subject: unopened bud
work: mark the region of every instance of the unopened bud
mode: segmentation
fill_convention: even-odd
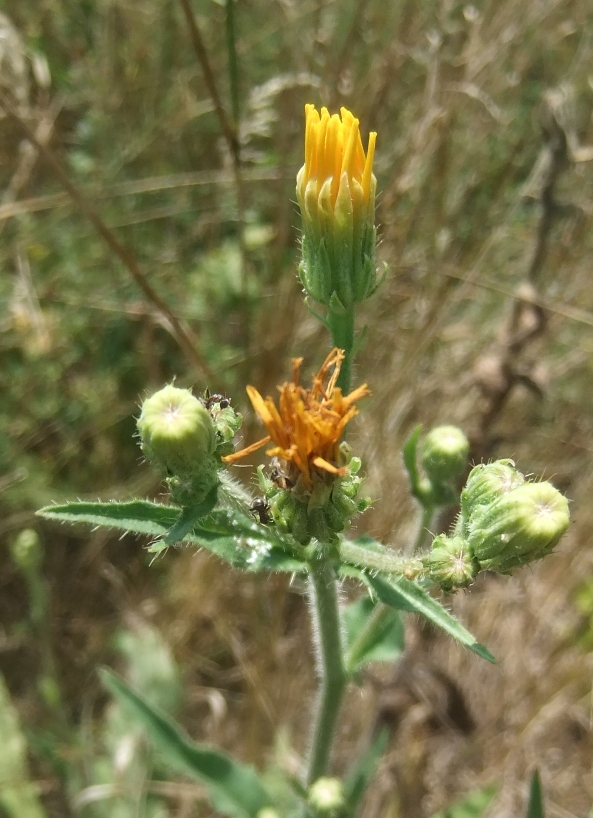
[[[216,437],[214,425],[210,414],[201,402],[188,390],[168,385],[144,401],[137,424],[140,433],[142,450],[148,458],[170,475],[187,475],[195,473],[200,467],[202,461],[214,452],[216,445]]]
[[[342,811],[345,806],[345,800],[342,783],[338,778],[321,777],[310,787],[308,803],[315,812],[323,815],[332,816],[337,815]]]
[[[486,464],[479,464],[472,469],[461,495],[461,505],[463,520],[467,524],[484,511],[486,507],[502,496],[517,488],[525,483],[525,478],[515,467],[514,461],[505,459]]]
[[[468,540],[470,548],[481,569],[507,573],[514,568],[539,559],[550,553],[569,526],[569,513],[568,500],[548,482],[524,484],[503,495],[486,507],[474,523],[470,523]]]
[[[25,574],[35,573],[40,569],[43,556],[43,550],[37,533],[34,529],[28,528],[20,531],[12,545],[11,550],[12,558],[19,569]]]
[[[299,272],[304,287],[311,298],[338,311],[350,308],[372,295],[377,285],[375,257],[376,229],[374,222],[376,181],[372,171],[376,133],[370,133],[366,156],[359,132],[359,121],[343,107],[340,114],[330,115],[327,109],[321,108],[321,116],[313,105],[306,105],[305,163],[297,175],[297,197],[303,221],[302,256]]]
[[[461,536],[452,536],[440,535],[435,538],[430,553],[423,559],[429,578],[447,592],[469,586],[474,580],[479,568],[466,541]]]
[[[453,480],[461,474],[466,466],[469,449],[469,442],[461,430],[454,426],[447,425],[437,427],[430,431],[424,440],[421,449],[421,462],[426,473],[432,481],[445,482]]]

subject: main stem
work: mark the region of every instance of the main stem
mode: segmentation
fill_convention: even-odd
[[[326,773],[330,758],[334,733],[347,680],[343,656],[341,626],[336,577],[334,569],[330,561],[324,557],[319,557],[310,563],[310,582],[314,636],[318,647],[319,670],[321,677],[321,683],[315,715],[306,782],[309,786]]]
[[[335,312],[329,307],[326,319],[331,334],[333,346],[345,351],[345,356],[337,383],[337,386],[341,388],[344,395],[350,391],[351,374],[354,348],[354,335],[355,313],[354,306],[346,309],[342,312]]]

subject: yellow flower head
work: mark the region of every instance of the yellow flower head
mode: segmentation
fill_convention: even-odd
[[[247,391],[253,407],[270,434],[256,443],[238,452],[222,458],[226,463],[232,463],[271,441],[276,445],[266,451],[268,455],[278,457],[294,465],[300,474],[306,489],[311,490],[313,486],[312,478],[314,474],[327,473],[338,476],[346,474],[346,467],[337,465],[339,458],[339,446],[346,425],[358,412],[354,404],[361,398],[371,393],[365,383],[345,397],[336,385],[344,355],[342,350],[334,349],[327,357],[318,373],[314,377],[311,389],[300,386],[299,373],[303,358],[293,359],[293,380],[279,387],[280,396],[278,407],[270,396],[264,399],[254,387],[248,386]]]
[[[298,173],[296,190],[303,221],[302,260],[299,271],[304,288],[314,300],[338,310],[351,307],[369,297],[376,288],[375,248],[376,230],[374,223],[376,180],[372,171],[375,148],[376,134],[370,132],[366,155],[362,144],[358,120],[344,107],[339,114],[330,115],[325,107],[319,114],[314,105],[306,105],[305,163]]]
[[[345,108],[341,108],[340,114],[330,115],[326,107],[322,107],[320,116],[314,105],[309,104],[305,106],[306,122],[305,147],[305,163],[297,177],[297,192],[301,200],[321,198],[323,205],[334,211],[341,187],[343,197],[349,195],[354,207],[360,209],[374,197],[376,181],[372,171],[376,139],[376,132],[369,133],[367,153],[365,157],[359,129],[359,121]]]

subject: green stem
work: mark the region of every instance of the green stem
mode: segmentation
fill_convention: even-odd
[[[345,357],[337,383],[337,386],[341,388],[343,393],[347,394],[350,390],[352,362],[353,364],[355,317],[355,305],[342,312],[335,312],[329,307],[326,319],[331,334],[333,346],[344,350]]]
[[[414,557],[402,556],[394,553],[392,549],[384,547],[380,549],[378,547],[370,548],[358,545],[346,539],[341,539],[339,546],[339,555],[342,562],[362,568],[374,571],[380,571],[410,578],[417,578],[423,567],[421,560]]]
[[[431,537],[430,528],[432,524],[434,516],[434,506],[426,504],[421,506],[422,509],[418,532],[412,553],[417,553],[423,550],[428,543]]]
[[[330,758],[335,729],[347,678],[344,666],[341,627],[336,577],[334,569],[330,561],[323,557],[313,560],[310,564],[310,582],[314,636],[318,644],[321,684],[314,722],[306,782],[309,786],[326,773]]]

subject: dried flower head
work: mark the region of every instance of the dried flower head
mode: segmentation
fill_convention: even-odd
[[[223,458],[225,462],[232,463],[256,450],[271,441],[275,444],[267,453],[294,465],[300,474],[305,488],[311,490],[313,486],[313,474],[344,476],[348,469],[339,463],[339,447],[346,425],[358,412],[354,404],[361,398],[371,393],[364,383],[345,397],[336,385],[345,353],[338,349],[333,349],[313,379],[312,388],[301,387],[299,378],[302,358],[293,359],[293,381],[279,386],[280,398],[277,406],[271,397],[263,398],[253,386],[247,386],[247,392],[254,408],[269,432],[268,436],[238,452]]]

